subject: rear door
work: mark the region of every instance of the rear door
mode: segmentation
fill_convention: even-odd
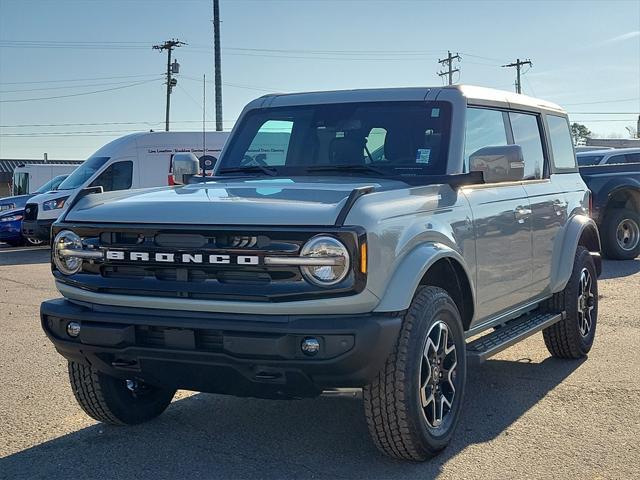
[[[532,265],[531,208],[525,190],[520,181],[468,186],[463,191],[472,208],[476,245],[476,256],[477,260],[476,281],[477,318],[479,323],[486,318],[508,310],[527,301],[531,297]],[[508,114],[499,110],[471,107],[467,111],[465,146],[465,162],[468,170],[469,157],[476,151],[484,147],[506,145],[512,142]]]
[[[515,144],[521,145],[525,166],[523,186],[530,202],[532,213],[531,225],[532,229],[532,278],[531,295],[535,297],[543,294],[550,283],[554,240],[568,219],[568,203],[565,195],[566,187],[560,176],[556,175],[552,179],[549,174],[549,163],[543,139],[542,119],[540,115],[528,112],[509,112],[509,118]]]

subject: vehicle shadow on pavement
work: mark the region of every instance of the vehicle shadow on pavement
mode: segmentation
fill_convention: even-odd
[[[470,371],[463,417],[450,447],[434,460],[422,464],[394,461],[379,454],[369,439],[360,396],[325,396],[315,400],[272,401],[199,394],[174,402],[163,416],[148,424],[131,427],[92,426],[0,459],[0,478],[247,478],[418,478],[423,479],[435,477],[446,463],[470,445],[483,443],[495,438],[582,364],[576,361],[565,361],[549,358],[539,364],[499,360],[490,361]]]
[[[50,263],[50,250],[48,246],[43,247],[12,247],[0,248],[0,266],[25,265],[45,263]]]
[[[602,274],[600,275],[599,280],[631,276],[639,272],[640,272],[640,257],[632,260],[617,261],[613,260],[604,261]]]

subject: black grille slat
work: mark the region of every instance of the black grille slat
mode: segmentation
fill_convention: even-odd
[[[37,220],[38,208],[38,204],[34,203],[27,203],[25,207],[24,220],[30,221],[34,221]]]
[[[223,348],[223,337],[222,332],[212,330],[198,329],[193,330],[195,340],[196,350],[212,352],[221,352]],[[140,346],[160,348],[166,347],[165,335],[166,327],[136,327],[136,328],[136,345]]]

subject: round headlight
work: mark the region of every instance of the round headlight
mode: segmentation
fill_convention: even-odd
[[[307,242],[301,250],[301,257],[306,258],[318,257],[318,265],[301,266],[301,271],[304,277],[312,283],[321,286],[330,286],[338,283],[346,277],[349,271],[349,254],[347,248],[339,241],[333,237],[325,236],[316,236]]]
[[[64,230],[57,234],[54,240],[52,254],[54,263],[60,272],[66,275],[71,275],[77,273],[82,267],[83,259],[70,254],[69,250],[82,250],[83,246],[80,237],[72,231]]]

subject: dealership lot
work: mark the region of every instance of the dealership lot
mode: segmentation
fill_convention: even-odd
[[[65,362],[46,339],[39,326],[38,311],[40,301],[57,296],[50,273],[47,249],[0,248],[0,478],[102,478],[125,477],[150,478],[225,478],[248,477],[275,478],[429,478],[439,474],[444,478],[636,478],[640,469],[640,375],[640,261],[606,262],[600,285],[601,302],[596,344],[585,362],[561,361],[549,358],[540,334],[528,339],[471,371],[463,417],[452,444],[440,457],[424,464],[400,463],[382,457],[370,442],[358,394],[346,393],[313,400],[279,402],[180,392],[172,406],[157,420],[141,426],[121,428],[97,424],[79,409],[68,385]]]

